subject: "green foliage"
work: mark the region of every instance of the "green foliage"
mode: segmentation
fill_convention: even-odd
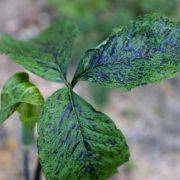
[[[138,86],[150,83],[156,83],[163,79],[175,77],[176,75],[180,73],[180,24],[176,23],[173,23],[166,18],[160,16],[154,15],[146,15],[148,16],[141,17],[136,21],[131,23],[127,26],[115,31],[107,40],[102,43],[95,49],[88,50],[82,60],[81,60],[73,81],[73,84],[75,84],[77,80],[85,80],[99,84],[105,87],[118,87],[123,90],[127,91]]]
[[[102,10],[106,8],[108,4],[108,1],[106,0],[84,0],[67,0],[69,1],[63,0],[49,0],[49,3],[53,4],[58,10],[61,13],[67,16],[75,18],[79,18],[81,17],[90,20],[92,16],[94,16],[93,12],[94,13],[98,12],[98,10]]]
[[[180,5],[180,1],[178,0],[118,0],[110,0],[112,1],[104,0],[49,0],[49,4],[51,4],[57,12],[59,17],[64,17],[72,20],[78,24],[80,28],[82,33],[80,35],[79,40],[79,44],[76,49],[79,53],[75,52],[78,57],[78,59],[85,50],[94,46],[101,41],[106,37],[107,37],[114,27],[118,27],[127,24],[131,20],[135,19],[137,16],[146,14],[147,13],[160,13],[164,15],[174,17],[178,19],[178,8]]]
[[[73,20],[79,22],[79,25],[87,30],[87,28],[96,26],[98,31],[101,31],[101,28],[111,30],[115,24],[115,26],[123,25],[128,22],[127,20],[133,19],[137,16],[141,14],[142,15],[146,13],[159,13],[170,16],[174,16],[178,10],[178,6],[180,2],[179,0],[170,0],[172,1],[166,0],[114,0],[110,1],[106,0],[67,0],[49,0],[49,4],[51,4],[58,12],[59,16],[68,18]],[[103,34],[101,32],[99,35]]]
[[[40,34],[39,37],[28,42],[23,42],[16,40],[9,36],[5,35],[1,38],[0,45],[0,52],[9,55],[12,60],[16,63],[21,65],[28,70],[41,77],[47,80],[59,82],[65,81],[63,80],[66,79],[66,71],[71,59],[71,52],[75,35],[76,35],[76,26],[68,21],[61,21],[55,23],[49,28]]]
[[[8,54],[16,63],[20,64],[27,69],[48,80],[61,82],[62,80],[67,87],[54,93],[46,102],[38,122],[38,148],[41,164],[46,178],[51,180],[58,179],[88,180],[93,179],[104,180],[116,172],[118,166],[129,160],[129,151],[124,136],[115,126],[113,122],[109,117],[95,109],[78,95],[71,90],[79,80],[84,80],[92,82],[103,87],[118,87],[126,91],[141,85],[160,82],[160,80],[174,77],[180,73],[180,24],[172,22],[168,19],[161,16],[153,15],[147,15],[128,25],[119,29],[114,30],[113,34],[96,48],[88,50],[79,65],[71,84],[66,79],[66,73],[70,60],[70,54],[75,33],[75,26],[68,22],[62,21],[51,26],[37,38],[28,42],[23,42],[17,41],[8,36],[4,36],[0,42],[0,52]],[[3,89],[2,94],[1,101],[0,122],[2,122],[12,114],[16,109],[20,114],[20,118],[23,125],[24,139],[24,144],[29,144],[32,140],[32,130],[39,116],[43,103],[43,99],[37,88],[29,82],[27,73],[18,73],[8,80]]]
[[[95,179],[106,179],[115,172],[117,167],[127,161],[129,157],[129,151],[123,135],[115,126],[113,122],[109,117],[102,113],[97,111],[89,104],[79,96],[67,88],[56,91],[51,97],[49,97],[44,106],[38,125],[38,130],[39,136],[38,141],[39,155],[44,172],[47,179],[82,179],[86,180]]]
[[[49,0],[49,4],[53,7],[53,14],[55,9],[58,17],[64,17],[68,19],[72,19],[73,21],[77,23],[81,30],[81,32],[78,37],[77,46],[75,46],[74,51],[73,57],[75,62],[83,55],[84,51],[90,48],[94,47],[98,44],[105,38],[109,35],[113,28],[123,26],[127,24],[130,20],[134,20],[137,16],[146,14],[147,13],[160,13],[163,15],[174,17],[172,18],[179,20],[180,16],[179,10],[180,4],[180,0],[110,0],[64,0]],[[91,88],[91,85],[89,89],[91,94],[94,94],[95,91],[100,92],[98,87]],[[106,97],[108,89],[106,91],[102,91],[101,94],[104,100],[108,98]],[[99,101],[94,98],[97,106],[99,106],[99,102],[103,102],[105,105],[105,101]]]
[[[1,94],[1,102],[0,119],[0,123],[1,123],[9,117],[13,112],[17,110],[19,106],[23,106],[20,104],[29,104],[35,106],[42,106],[42,105],[44,101],[39,91],[33,84],[29,82],[29,79],[28,74],[24,73],[18,73],[14,75],[6,82],[6,83],[3,88]],[[20,112],[22,113],[22,109]],[[21,115],[24,116],[24,114]]]
[[[163,14],[171,15],[175,13],[177,9],[178,5],[178,4],[180,1],[178,0],[171,0],[173,1],[165,0],[140,0],[139,7],[140,9],[145,10],[143,11],[149,13],[153,12],[157,12]]]
[[[31,144],[33,144],[34,140],[34,127],[38,120],[40,112],[41,112],[42,106],[44,104],[44,100],[40,92],[36,87],[36,86],[29,82],[29,78],[27,73],[18,73],[14,75],[13,75],[5,84],[1,93],[1,102],[0,119],[0,123],[2,123],[11,115],[16,111],[19,113],[19,117],[21,121],[22,125],[22,130],[21,134],[22,140],[22,144],[24,149],[29,150]]]

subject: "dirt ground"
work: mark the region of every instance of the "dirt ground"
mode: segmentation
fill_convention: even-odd
[[[103,108],[103,112],[107,113],[115,122],[125,135],[131,151],[131,155],[130,162],[119,168],[119,174],[116,175],[111,179],[116,180],[180,180],[180,93],[180,76],[174,79],[164,81],[157,85],[148,85],[134,90],[128,93],[123,93],[116,89],[111,92],[109,96],[107,105]],[[44,0],[31,2],[27,0],[0,0],[0,34],[6,32],[19,38],[24,39],[30,38],[39,32],[40,28],[45,26],[48,24],[50,17],[45,11],[45,4]],[[16,113],[3,124],[0,127],[0,180],[19,180],[23,179],[22,172],[22,160],[21,147],[19,142],[20,136],[19,130],[20,126],[17,115]],[[0,55],[0,89],[7,79],[14,73],[25,70],[9,61],[7,57]],[[55,90],[61,87],[61,85],[48,82],[31,74],[31,80],[38,86],[45,97],[47,97],[52,94]],[[90,102],[87,84],[84,82],[80,82],[74,90]],[[33,147],[30,157],[31,159],[31,171],[33,172],[36,160],[37,160],[37,152],[36,147]]]

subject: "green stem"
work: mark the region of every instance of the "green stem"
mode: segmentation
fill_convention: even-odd
[[[21,132],[21,140],[23,148],[24,149],[30,150],[30,146],[33,144],[34,140],[34,127],[33,129],[28,127],[22,123]]]
[[[73,79],[71,83],[71,84],[72,90],[77,83],[79,81],[77,79]]]
[[[21,130],[21,139],[23,154],[23,169],[24,179],[26,180],[30,180],[29,165],[29,153],[31,146],[34,141],[34,127],[33,129],[26,126],[22,123]]]
[[[41,168],[40,161],[38,159],[37,165],[34,176],[34,180],[40,180],[41,178]]]
[[[23,150],[23,169],[24,179],[26,180],[30,180],[29,167],[29,151],[25,150]]]

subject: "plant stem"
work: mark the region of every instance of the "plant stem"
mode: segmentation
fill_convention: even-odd
[[[21,139],[23,154],[23,166],[24,170],[23,171],[24,175],[24,179],[26,180],[30,180],[29,167],[29,152],[34,139],[34,128],[30,128],[24,124],[22,122],[21,129]]]
[[[23,165],[24,171],[23,169],[24,175],[24,179],[26,180],[30,180],[29,169],[29,155],[28,157],[29,151],[24,150],[23,153]]]
[[[34,180],[40,180],[41,178],[41,168],[40,161],[38,159],[36,170],[35,171]]]
[[[71,83],[71,84],[72,90],[77,83],[79,81],[77,79],[73,79]]]

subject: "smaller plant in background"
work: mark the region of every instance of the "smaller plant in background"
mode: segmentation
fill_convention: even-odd
[[[39,113],[41,112],[42,107],[44,103],[44,100],[40,92],[35,85],[29,82],[29,78],[28,74],[23,72],[24,73],[18,73],[14,75],[7,81],[2,90],[1,95],[1,104],[0,119],[0,123],[3,123],[5,119],[12,115],[15,111],[18,112],[20,121],[21,121],[21,139],[24,157],[24,174],[27,180],[28,179],[30,178],[28,164],[28,156],[31,146],[34,142],[34,129],[39,117]]]
[[[37,121],[38,135],[38,151],[41,165],[45,176],[48,180],[61,179],[83,180],[92,179],[106,179],[117,172],[117,167],[129,160],[129,150],[124,136],[121,131],[117,129],[111,118],[103,113],[96,110],[80,96],[73,91],[74,86],[81,80],[92,82],[104,87],[119,88],[124,91],[128,91],[136,87],[150,83],[157,83],[164,79],[172,78],[176,76],[180,73],[180,24],[172,22],[167,18],[154,14],[140,17],[135,21],[124,27],[115,30],[107,39],[94,49],[88,50],[81,60],[71,83],[67,80],[66,75],[67,69],[70,63],[72,46],[77,31],[75,25],[68,21],[60,21],[55,23],[43,32],[35,39],[26,42],[22,42],[5,35],[1,38],[0,45],[0,52],[8,55],[13,61],[42,78],[55,82],[63,82],[67,87],[57,91],[47,99],[42,109],[43,99],[38,90],[34,86],[29,92],[27,97],[23,95],[28,92],[28,88],[21,88],[21,81],[10,86],[12,90],[6,92],[6,84],[2,93],[0,118],[2,123],[6,119],[16,110],[20,113],[20,118],[22,122],[26,122],[28,128],[32,128],[31,124]],[[27,75],[23,73],[13,76],[24,79]],[[18,93],[26,98],[19,98]],[[31,132],[28,137],[33,137]],[[29,115],[30,113],[30,118],[24,118]],[[16,96],[12,95],[17,91]],[[35,96],[33,100],[30,96]],[[37,103],[32,103],[31,99]],[[13,80],[10,79],[7,84]],[[16,91],[12,88],[16,87]],[[35,92],[31,90],[35,88]]]

